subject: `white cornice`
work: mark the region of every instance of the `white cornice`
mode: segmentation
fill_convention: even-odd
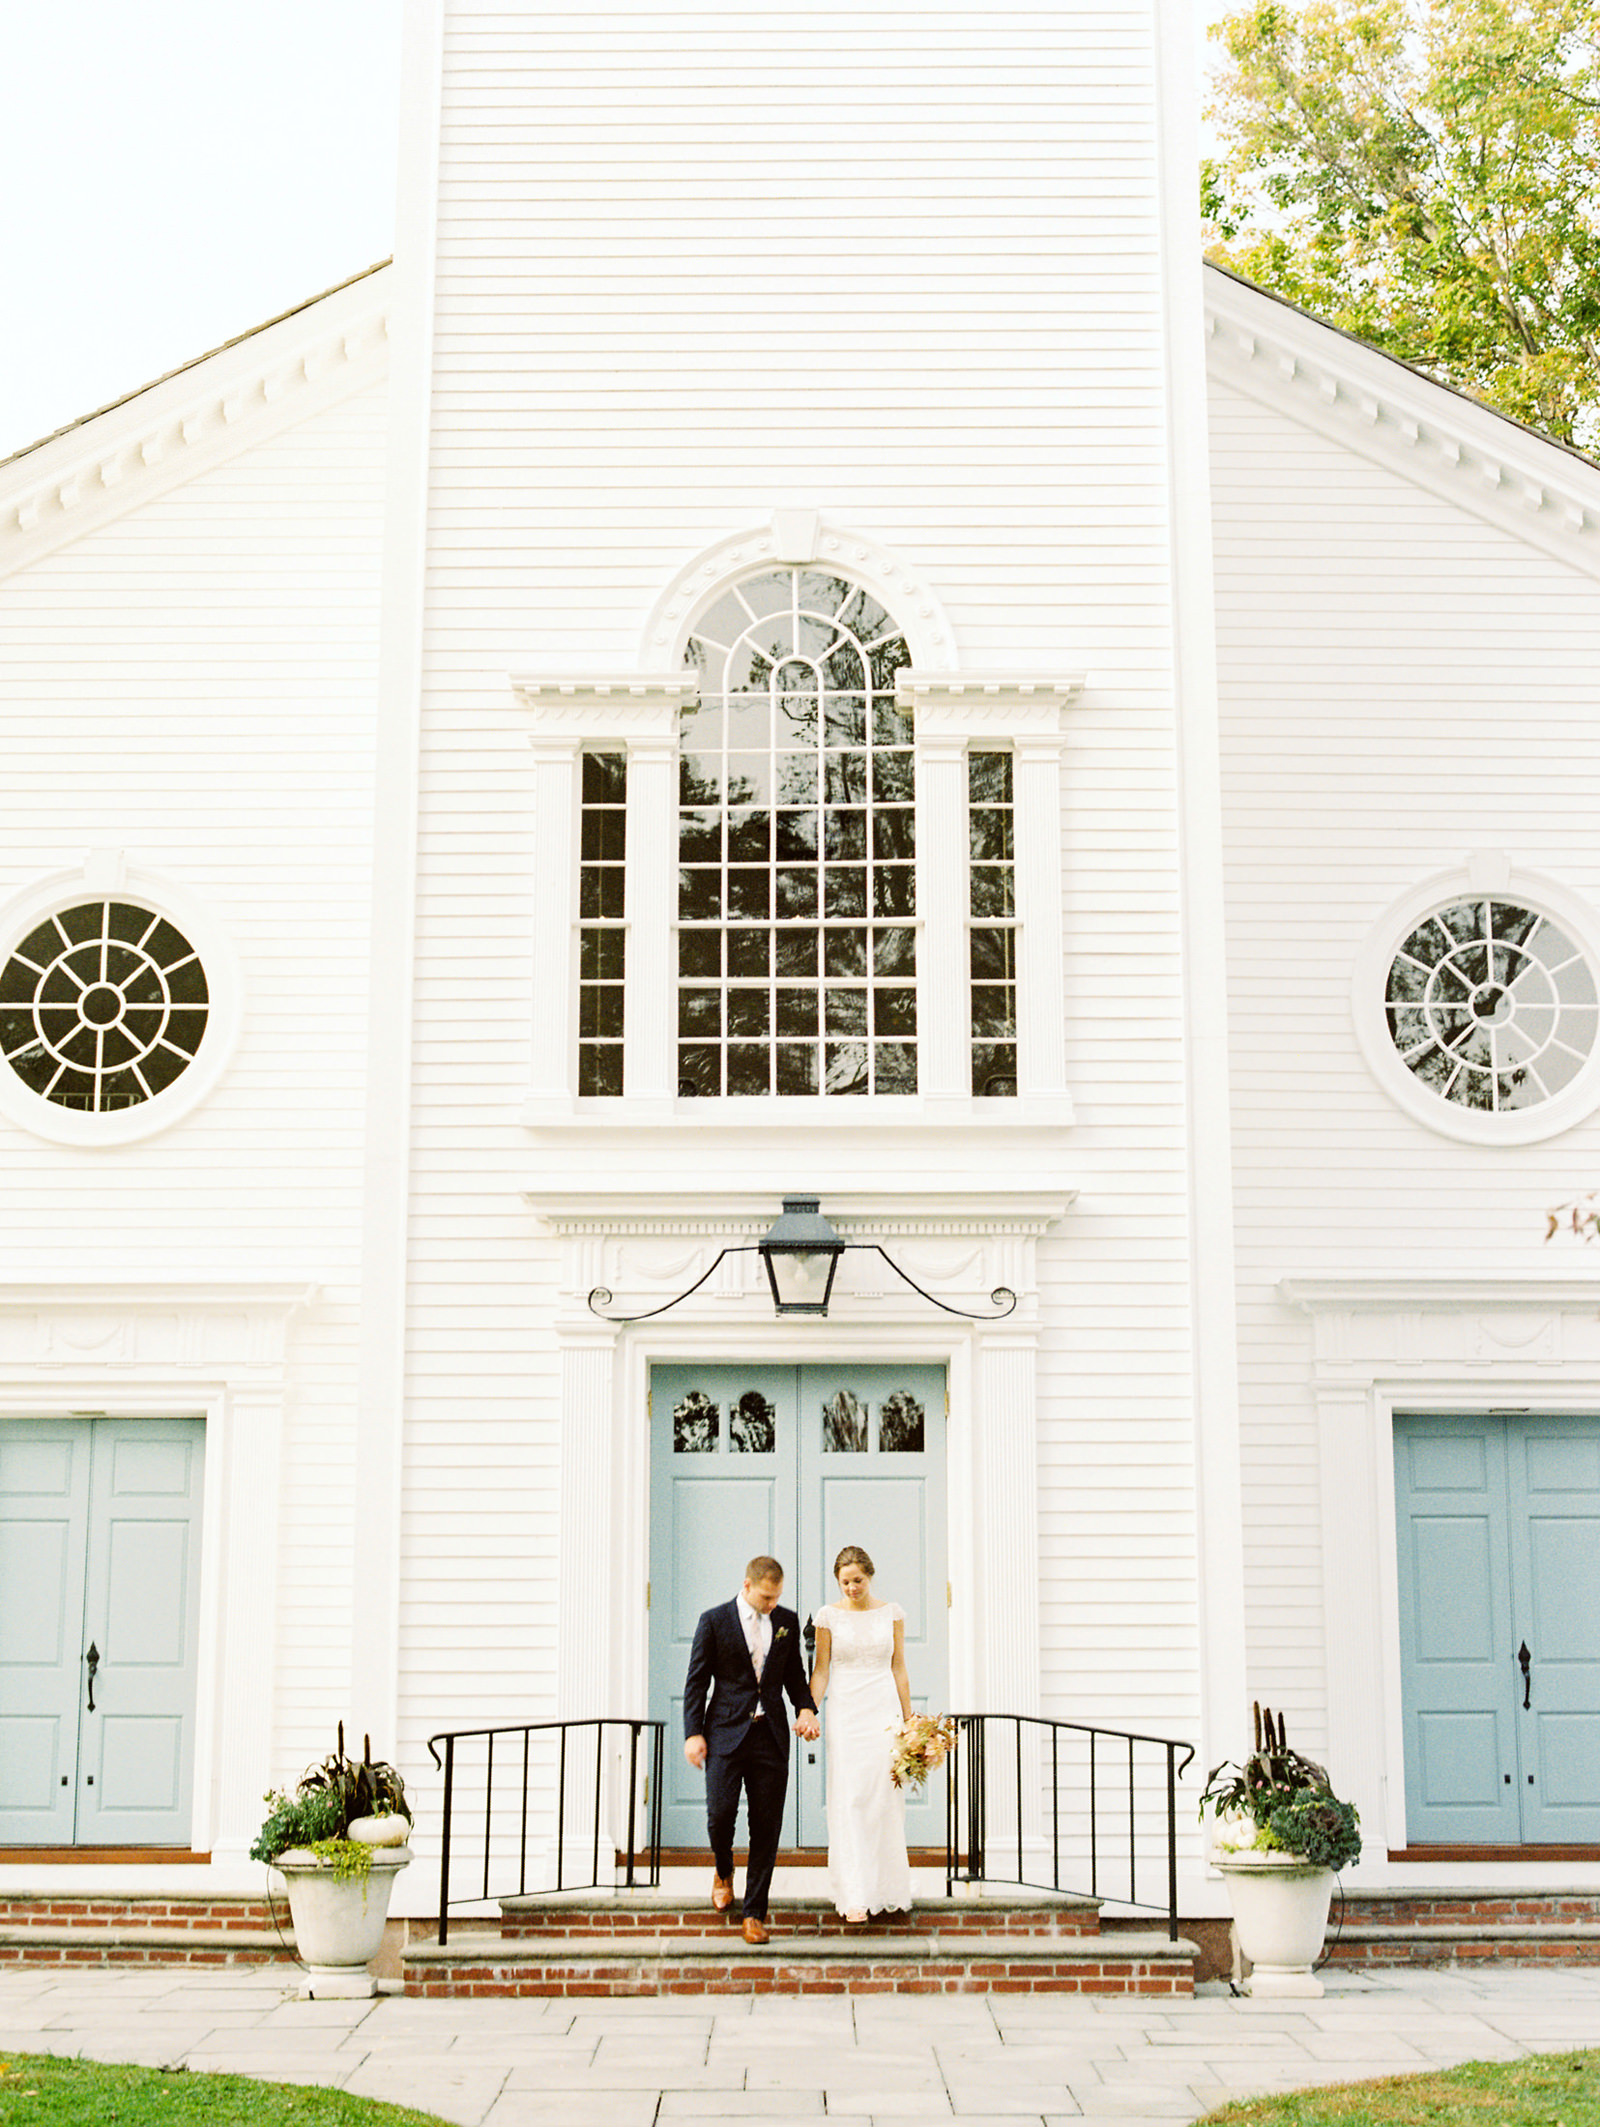
[[[781,1207],[777,1194],[767,1190],[685,1194],[677,1189],[661,1192],[537,1189],[524,1194],[528,1206],[552,1231],[565,1236],[601,1236],[718,1238],[727,1243],[758,1238],[770,1228]],[[1071,1190],[1046,1191],[987,1187],[969,1197],[947,1190],[931,1192],[824,1193],[823,1213],[847,1239],[1001,1235],[1039,1237],[1065,1215],[1077,1193]]]
[[[1496,527],[1592,575],[1600,575],[1600,468],[1399,362],[1222,271],[1209,267],[1205,277],[1208,367],[1215,378],[1489,522]]]
[[[1334,1309],[1350,1312],[1444,1312],[1457,1315],[1487,1308],[1573,1308],[1600,1311],[1600,1266],[1591,1275],[1523,1273],[1434,1276],[1358,1274],[1282,1279],[1277,1288],[1282,1299],[1312,1315]]]
[[[534,747],[571,751],[586,743],[666,743],[676,739],[679,713],[684,703],[699,698],[699,676],[686,671],[668,675],[630,675],[596,678],[511,673],[509,681],[522,706],[529,712],[527,735]]]
[[[231,344],[17,457],[0,470],[0,575],[29,564],[379,379],[385,372],[391,268],[372,272]]]
[[[102,1276],[52,1278],[7,1276],[0,1286],[0,1312],[34,1312],[88,1307],[99,1309],[252,1309],[288,1313],[312,1303],[318,1288],[303,1280],[223,1279],[191,1280],[180,1277],[143,1279]]]

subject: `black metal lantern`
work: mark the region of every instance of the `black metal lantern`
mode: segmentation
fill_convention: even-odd
[[[767,1274],[777,1314],[826,1316],[839,1259],[847,1245],[820,1211],[820,1198],[813,1196],[784,1196],[781,1213],[758,1247]]]

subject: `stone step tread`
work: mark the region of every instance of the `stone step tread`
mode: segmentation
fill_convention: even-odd
[[[460,1965],[506,1967],[558,1964],[614,1965],[624,1963],[748,1961],[776,1956],[786,1961],[908,1962],[922,1964],[943,1956],[962,1961],[1123,1963],[1153,1960],[1188,1962],[1200,1953],[1194,1944],[1182,1938],[1173,1943],[1165,1934],[1124,1932],[1113,1937],[1059,1938],[964,1935],[960,1937],[865,1935],[819,1937],[775,1932],[768,1946],[747,1945],[736,1929],[722,1936],[631,1937],[624,1943],[596,1946],[586,1941],[535,1943],[526,1938],[486,1940],[481,1934],[447,1943],[409,1943],[403,1955],[408,1968]]]
[[[1516,1923],[1467,1921],[1458,1923],[1368,1923],[1346,1922],[1342,1928],[1330,1925],[1326,1939],[1330,1942],[1439,1942],[1600,1940],[1600,1922],[1550,1922]]]
[[[614,1893],[589,1889],[504,1896],[497,1901],[503,1911],[531,1909],[570,1910],[581,1907],[607,1910],[623,1908],[681,1910],[698,1900],[687,1899],[682,1891],[618,1888]],[[1104,1901],[1085,1894],[1040,1891],[937,1901],[940,1908],[947,1904],[956,1910],[1045,1911],[1080,1908],[1097,1911]],[[774,1895],[769,1898],[769,1910],[832,1910],[832,1901],[825,1896]],[[931,1909],[927,1902],[917,1910]],[[709,1896],[709,1873],[706,1880]]]

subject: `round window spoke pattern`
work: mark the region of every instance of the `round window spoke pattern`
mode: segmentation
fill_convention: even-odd
[[[1388,1034],[1401,1059],[1421,1085],[1458,1107],[1490,1113],[1529,1109],[1557,1097],[1578,1077],[1594,1052],[1600,1025],[1600,1002],[1593,971],[1579,946],[1557,924],[1521,903],[1477,897],[1448,904],[1417,925],[1402,944],[1389,969],[1385,1000]]]
[[[192,946],[173,923],[145,907],[114,899],[78,903],[40,922],[13,951],[0,976],[0,1053],[16,1076],[34,1092],[59,1107],[95,1113],[131,1108],[152,1099],[176,1081],[193,1061],[206,1031],[210,1002],[204,971]]]

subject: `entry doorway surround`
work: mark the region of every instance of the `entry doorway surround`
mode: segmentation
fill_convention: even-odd
[[[279,1521],[279,1465],[287,1390],[286,1365],[290,1320],[315,1298],[315,1287],[305,1282],[249,1279],[196,1280],[12,1279],[0,1296],[0,1425],[19,1417],[169,1418],[177,1412],[205,1420],[205,1445],[191,1848],[241,1868],[260,1818],[259,1797],[271,1754],[272,1695],[260,1683],[272,1670]],[[79,1869],[74,1882],[92,1889],[88,1871]]]
[[[1277,1286],[1281,1301],[1311,1317],[1311,1386],[1318,1443],[1330,1773],[1360,1808],[1367,1847],[1358,1878],[1372,1884],[1414,1880],[1418,1863],[1407,1829],[1394,1445],[1396,1415],[1430,1411],[1577,1414],[1600,1411],[1600,1276],[1591,1275],[1329,1276],[1288,1277]],[[1428,1862],[1428,1880],[1440,1885],[1589,1878],[1589,1865],[1542,1861],[1532,1846],[1525,1860]]]
[[[903,1361],[945,1367],[949,1391],[948,1459],[951,1699],[962,1710],[1039,1710],[1036,1243],[1066,1212],[1075,1192],[1002,1189],[983,1195],[824,1193],[823,1209],[846,1240],[884,1240],[920,1284],[957,1306],[981,1308],[997,1284],[1019,1294],[1018,1310],[999,1324],[966,1322],[940,1312],[903,1286],[875,1256],[845,1256],[827,1320],[776,1318],[755,1255],[732,1255],[700,1293],[656,1322],[604,1324],[586,1309],[587,1293],[602,1285],[632,1314],[669,1300],[726,1245],[757,1242],[773,1221],[781,1190],[775,1187],[686,1198],[684,1192],[535,1191],[525,1200],[560,1243],[558,1320],[562,1410],[557,1640],[559,1718],[635,1713],[648,1700],[649,1375],[652,1364],[744,1358],[778,1363]]]

